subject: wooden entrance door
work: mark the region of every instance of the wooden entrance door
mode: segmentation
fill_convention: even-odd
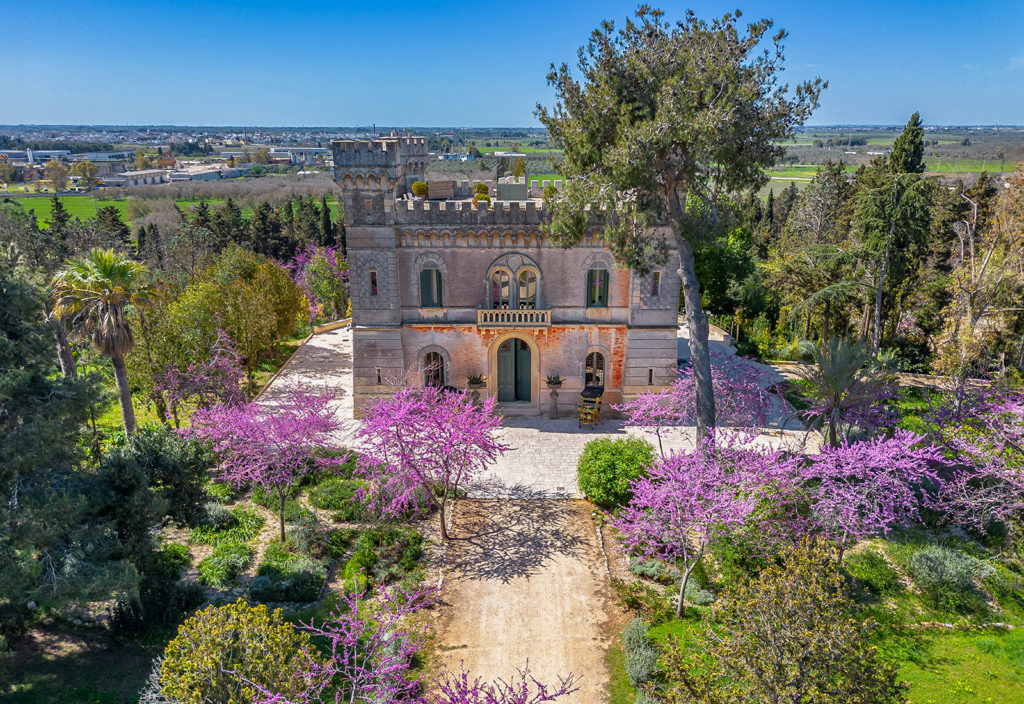
[[[531,354],[530,349],[526,342],[520,339],[510,339],[503,342],[499,347],[497,353],[497,400],[501,402],[524,401],[531,402],[531,389],[532,385],[531,372]]]

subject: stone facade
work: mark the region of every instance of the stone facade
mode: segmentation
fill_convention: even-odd
[[[352,305],[354,404],[356,416],[374,398],[390,392],[396,383],[439,383],[462,388],[470,374],[484,374],[488,381],[483,393],[497,395],[505,411],[529,415],[549,412],[550,395],[544,378],[556,374],[566,379],[560,391],[559,409],[570,413],[587,379],[604,385],[606,406],[644,391],[661,389],[674,378],[677,360],[676,329],[679,283],[674,260],[644,277],[615,265],[596,228],[578,247],[554,247],[542,231],[546,216],[541,199],[473,204],[463,183],[455,186],[453,199],[424,201],[410,196],[411,183],[423,179],[428,157],[425,137],[395,137],[363,141],[333,141],[335,176],[344,198]]]

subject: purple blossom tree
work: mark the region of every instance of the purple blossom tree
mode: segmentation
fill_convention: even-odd
[[[946,464],[945,481],[942,504],[949,519],[981,527],[991,520],[1001,520],[1019,513],[1024,507],[1024,393],[991,384],[968,384],[962,381],[943,393],[929,395],[930,410],[923,416],[931,439],[942,451]]]
[[[220,404],[196,411],[192,418],[191,432],[212,442],[215,449],[222,457],[221,478],[241,487],[255,484],[279,499],[280,539],[285,540],[285,504],[293,485],[304,476],[334,466],[338,460],[318,456],[317,450],[331,443],[331,435],[339,425],[329,404],[334,395],[327,392],[318,395],[298,386],[288,392],[271,406],[254,403],[235,405]]]
[[[178,427],[179,409],[182,405],[194,404],[197,408],[207,408],[216,403],[227,405],[237,405],[246,402],[246,396],[241,384],[244,373],[241,363],[241,357],[234,343],[225,331],[217,328],[216,337],[209,354],[203,361],[190,363],[184,370],[172,366],[156,377],[155,393],[165,397]]]
[[[741,357],[715,353],[711,359],[711,372],[716,414],[716,428],[738,429],[740,434],[747,435],[767,425],[773,406],[772,389],[778,382],[771,371]],[[676,428],[695,425],[697,411],[696,394],[692,367],[681,370],[669,389],[660,392],[639,394],[636,398],[613,407],[625,415],[627,427],[636,427],[653,432],[657,436],[662,457],[666,456],[661,439]]]
[[[557,685],[547,685],[538,681],[530,674],[528,666],[513,679],[485,682],[480,678],[470,679],[470,675],[464,671],[457,675],[446,672],[439,684],[439,694],[434,704],[540,704],[544,702],[551,702],[577,691],[579,679],[572,674],[560,679]]]
[[[620,532],[624,543],[631,550],[645,556],[684,564],[676,613],[677,618],[681,617],[686,589],[690,576],[711,541],[724,536],[744,525],[757,508],[766,490],[777,485],[779,477],[787,478],[797,476],[796,459],[788,458],[777,452],[763,452],[743,447],[734,436],[730,443],[670,456],[651,468],[646,475],[632,483],[633,498],[613,523]]]
[[[800,472],[800,479],[809,488],[814,522],[820,532],[838,543],[842,550],[866,537],[888,534],[894,527],[908,525],[920,519],[920,507],[938,500],[941,481],[934,470],[941,456],[935,447],[922,443],[923,437],[904,430],[897,430],[892,437],[851,443],[843,442],[837,447],[825,446],[820,454],[808,457]]]
[[[310,321],[315,322],[339,319],[344,316],[347,303],[348,264],[339,248],[335,247],[310,245],[297,254],[291,266],[295,282],[303,289],[310,304]]]
[[[359,470],[368,483],[370,494],[389,498],[381,508],[384,517],[397,518],[419,508],[417,490],[424,489],[438,496],[442,538],[447,541],[446,506],[449,497],[455,496],[460,486],[476,477],[509,447],[494,436],[502,418],[494,414],[494,398],[489,398],[478,406],[463,393],[431,387],[400,389],[391,397],[378,400],[368,411],[358,433],[363,454]]]

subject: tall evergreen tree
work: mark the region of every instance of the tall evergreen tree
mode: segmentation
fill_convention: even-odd
[[[55,194],[51,200],[51,213],[49,221],[49,226],[57,236],[66,236],[68,225],[71,219],[71,215],[66,209],[62,200]]]
[[[894,174],[913,173],[921,173],[925,172],[924,153],[924,132],[919,113],[915,112],[909,120],[900,136],[894,142],[889,158],[889,170]]]
[[[115,205],[98,208],[95,220],[97,228],[108,235],[114,240],[122,245],[126,245],[130,242],[131,236],[131,231],[129,227],[123,220],[119,209]]]
[[[200,227],[213,231],[213,220],[209,205],[204,199],[192,208],[192,213],[191,224],[196,227]]]
[[[336,243],[333,225],[331,218],[330,211],[326,199],[326,194],[320,199],[320,231],[321,229],[320,243],[324,246],[333,247]]]

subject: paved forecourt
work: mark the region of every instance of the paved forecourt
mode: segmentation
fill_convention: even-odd
[[[575,417],[555,419],[508,417],[499,431],[500,436],[511,448],[483,475],[482,480],[467,488],[471,497],[521,496],[580,497],[576,477],[577,462],[587,442],[600,437],[644,437],[657,447],[657,437],[634,428],[625,428],[622,420],[603,420],[594,428],[579,428]],[[352,418],[352,337],[350,328],[341,328],[314,335],[298,350],[259,398],[260,402],[271,403],[289,389],[299,385],[311,390],[326,389],[335,395],[334,406],[341,425],[335,436],[339,444],[354,447],[359,421]],[[668,433],[662,440],[665,452],[691,449],[694,445],[694,429],[686,428]],[[767,430],[756,441],[763,444],[797,444],[805,440],[805,433]]]

